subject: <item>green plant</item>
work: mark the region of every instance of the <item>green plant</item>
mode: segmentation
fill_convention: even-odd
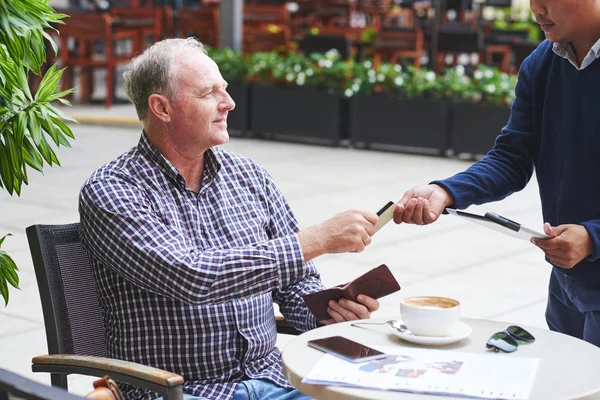
[[[424,68],[417,68],[411,65],[407,67],[407,69],[409,76],[405,85],[405,93],[408,98],[438,98],[443,96],[444,92],[443,81],[439,79],[435,72]]]
[[[276,79],[274,75],[274,71],[284,68],[284,59],[278,52],[272,52],[268,53],[255,53],[250,56],[248,60],[248,79],[255,82],[271,83],[275,83]]]
[[[460,66],[452,69],[447,69],[440,78],[440,83],[443,88],[443,93],[444,97],[465,100],[471,102],[485,104],[502,105],[504,106],[511,105],[515,97],[514,91],[517,79],[516,75],[509,75],[498,71],[498,69],[487,66],[481,65],[469,77],[465,72],[464,67]]]
[[[245,80],[248,73],[248,65],[241,52],[236,52],[229,48],[223,49],[216,49],[207,47],[207,51],[210,56],[217,64],[225,80],[229,81],[240,82]]]
[[[249,81],[268,83],[284,86],[295,86],[308,87],[342,93],[348,78],[351,74],[352,64],[341,60],[339,54],[335,49],[322,54],[315,53],[307,57],[301,54],[292,52],[284,57],[275,52],[267,53],[256,53],[249,56],[248,77]]]
[[[66,15],[57,13],[48,5],[50,0],[0,0],[0,92],[0,187],[11,195],[15,194],[20,195],[22,186],[28,184],[28,166],[41,172],[45,163],[51,166],[55,164],[59,165],[59,161],[50,143],[53,142],[56,147],[69,145],[69,139],[74,137],[64,120],[73,120],[51,104],[55,101],[70,105],[63,97],[72,91],[72,88],[60,92],[58,83],[63,71],[57,71],[53,65],[46,71],[35,94],[31,92],[28,80],[30,74],[42,75],[42,69],[46,56],[44,38],[50,43],[56,53],[56,46],[50,36],[43,30],[52,28],[51,24],[59,24]],[[6,252],[0,250],[0,290],[6,306],[9,299],[8,284],[18,289],[17,265]],[[8,234],[0,239],[1,246]]]
[[[400,65],[381,64],[375,69],[371,61],[368,60],[363,62],[354,64],[352,70],[352,78],[347,81],[345,93],[347,97],[357,94],[386,93],[393,96],[404,96],[406,82],[408,77]]]

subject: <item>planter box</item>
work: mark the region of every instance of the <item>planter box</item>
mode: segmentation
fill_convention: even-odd
[[[377,147],[377,145],[389,145],[403,147],[415,152],[443,154],[447,148],[448,140],[448,130],[450,106],[448,102],[440,100],[416,99],[400,99],[384,95],[358,95],[350,98],[349,127],[351,141],[358,146]]]
[[[464,103],[457,102],[452,104],[452,121],[450,131],[450,148],[456,153],[469,153],[473,155],[484,155],[493,147],[496,137],[501,133],[501,129],[506,125],[510,116],[510,107]]]
[[[321,143],[338,144],[340,140],[344,138],[346,130],[344,124],[347,120],[345,116],[345,100],[340,95],[304,88],[271,86],[258,84],[251,87],[250,94],[250,127],[253,133],[269,137]]]
[[[243,134],[250,130],[248,122],[249,118],[249,104],[248,85],[242,82],[230,82],[228,86],[227,91],[230,95],[236,104],[235,109],[228,113],[227,124],[228,122],[228,129],[230,129]]]

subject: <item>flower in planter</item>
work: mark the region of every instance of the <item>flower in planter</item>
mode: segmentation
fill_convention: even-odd
[[[228,81],[237,82],[241,82],[246,79],[248,72],[248,65],[244,57],[241,52],[236,52],[229,48],[223,49],[223,50],[207,47],[206,47],[209,55],[217,64],[224,78]]]
[[[475,103],[502,105],[510,105],[514,99],[514,90],[516,83],[516,76],[500,73],[497,69],[481,65],[473,73],[471,78],[465,74],[464,68],[447,69],[439,80],[443,88],[443,97],[464,100]]]
[[[276,52],[272,52],[268,53],[255,53],[250,56],[248,60],[248,78],[253,82],[274,83],[277,81],[284,81],[286,74],[284,64],[285,60],[281,55]]]
[[[405,89],[406,96],[410,98],[438,98],[443,97],[444,91],[444,87],[441,79],[439,79],[433,71],[422,68],[416,68],[413,66],[408,66],[407,69],[408,75],[408,79],[406,80]]]

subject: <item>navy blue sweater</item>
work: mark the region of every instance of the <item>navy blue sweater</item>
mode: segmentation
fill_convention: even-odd
[[[552,52],[552,43],[544,41],[522,64],[516,89],[516,99],[512,106],[510,119],[498,137],[492,150],[481,160],[465,171],[445,180],[435,182],[448,190],[454,201],[454,207],[462,209],[474,204],[480,204],[501,199],[524,188],[530,179],[535,167],[540,193],[544,220],[554,226],[565,224],[581,224],[587,229],[593,242],[593,253],[573,268],[559,270],[596,288],[600,286],[600,59],[596,59],[591,65],[579,71],[565,59]]]

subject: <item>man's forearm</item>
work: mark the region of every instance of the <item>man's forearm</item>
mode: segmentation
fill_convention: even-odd
[[[317,225],[302,230],[297,233],[305,262],[307,262],[315,258],[327,253],[325,242],[320,227]]]

